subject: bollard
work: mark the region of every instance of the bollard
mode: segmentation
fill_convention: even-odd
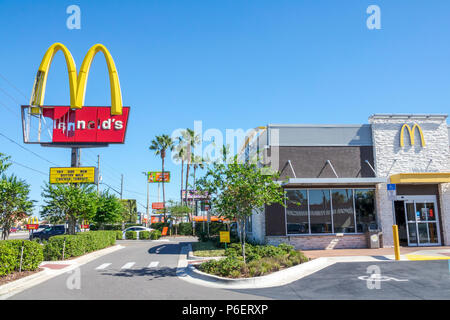
[[[64,260],[65,256],[65,251],[66,237],[64,237],[63,247],[62,260]]]
[[[23,259],[24,243],[24,241],[22,241],[22,245],[21,252],[20,262],[19,273],[21,272]]]
[[[395,256],[395,260],[400,260],[400,249],[399,240],[398,227],[397,225],[393,225],[392,227],[393,229],[394,247]]]

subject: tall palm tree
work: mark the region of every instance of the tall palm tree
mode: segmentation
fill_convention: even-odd
[[[186,144],[183,138],[183,136],[179,136],[181,137],[178,137],[178,143],[175,149],[176,151],[174,158],[181,161],[181,179],[180,198],[180,204],[182,204],[183,200],[182,194],[183,186],[183,180],[184,174],[183,176],[184,166],[184,162],[186,159],[186,155],[187,151],[186,148]]]
[[[186,175],[185,202],[187,206],[187,203],[188,187],[189,173],[192,157],[192,149],[201,142],[200,139],[199,135],[195,135],[195,134],[194,130],[187,128],[187,129],[183,131],[182,135],[184,140],[185,140],[186,146],[186,154],[187,164]]]
[[[205,165],[204,166],[205,159],[204,161],[203,157],[197,156],[192,155],[192,160],[194,172],[193,173],[193,183],[194,189],[196,189],[196,185],[195,187],[196,181],[196,170],[199,169],[197,168],[204,169]]]
[[[173,140],[167,135],[164,134],[160,136],[157,136],[153,139],[149,148],[151,150],[155,151],[155,155],[160,155],[162,160],[162,180],[163,192],[164,222],[166,222],[165,197],[165,190],[164,167],[164,162],[166,155],[166,150],[173,151],[174,147]]]

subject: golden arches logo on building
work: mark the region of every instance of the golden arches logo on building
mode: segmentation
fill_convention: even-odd
[[[421,142],[421,146],[423,147],[426,145],[422,129],[421,128],[418,124],[414,124],[412,128],[407,124],[404,124],[401,129],[400,136],[400,146],[403,147],[405,146],[404,141],[404,135],[405,129],[408,131],[411,143],[411,147],[415,145],[415,136],[416,128],[418,131],[420,136]]]
[[[38,70],[34,84],[31,102],[31,106],[43,106],[46,86],[49,69],[55,54],[61,50],[64,55],[68,71],[69,78],[70,98],[70,105],[72,109],[81,109],[84,104],[87,81],[91,64],[96,54],[101,51],[105,57],[108,69],[109,75],[111,95],[111,115],[122,115],[122,101],[120,85],[117,71],[115,65],[114,60],[105,46],[101,44],[96,44],[89,49],[82,63],[80,70],[77,75],[76,65],[70,52],[62,43],[55,43],[46,51]],[[32,113],[40,113],[40,108],[32,108]]]

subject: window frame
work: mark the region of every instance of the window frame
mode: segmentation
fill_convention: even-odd
[[[322,187],[314,188],[284,188],[285,194],[285,209],[284,207],[285,215],[285,236],[326,236],[339,234],[350,235],[360,235],[365,233],[363,232],[358,232],[356,216],[356,209],[355,196],[356,190],[374,190],[374,209],[376,216],[377,224],[379,219],[377,210],[376,209],[376,187],[370,187],[350,188],[343,186],[342,187],[326,188],[327,187],[321,188]],[[309,233],[294,234],[287,232],[287,208],[286,204],[287,198],[287,190],[306,190],[307,197],[308,203],[308,215]],[[332,233],[311,233],[310,210],[309,190],[316,190],[318,189],[324,190],[329,190],[330,198],[330,205],[332,224]],[[341,190],[343,189],[352,189],[352,194],[353,212],[355,227],[355,232],[351,233],[334,233],[333,207],[332,194],[332,190]]]

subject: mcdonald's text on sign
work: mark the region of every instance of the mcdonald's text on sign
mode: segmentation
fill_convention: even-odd
[[[97,183],[98,175],[97,168],[93,167],[69,167],[65,168],[50,168],[50,178],[49,182],[52,184],[79,183]]]

